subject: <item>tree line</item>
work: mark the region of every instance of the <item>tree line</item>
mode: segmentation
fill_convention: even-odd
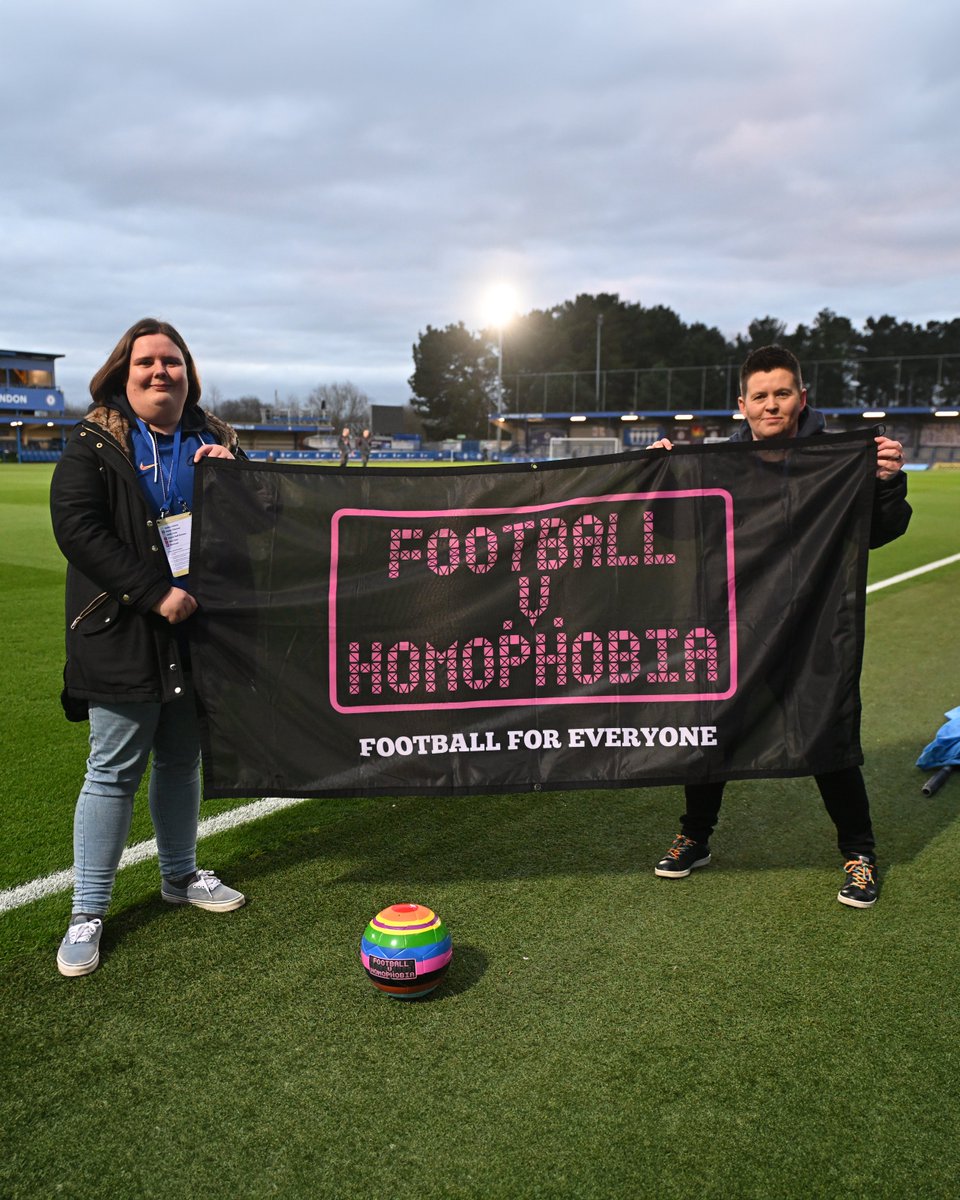
[[[735,408],[739,365],[750,349],[776,342],[789,348],[801,359],[812,403],[890,408],[902,405],[955,402],[960,395],[960,318],[917,325],[888,315],[867,318],[862,328],[825,307],[809,325],[800,323],[790,332],[785,323],[769,315],[751,321],[746,334],[729,341],[719,329],[697,322],[688,325],[670,307],[627,302],[615,294],[581,295],[570,301],[514,318],[502,334],[503,357],[499,359],[501,336],[496,328],[472,332],[461,322],[438,329],[428,325],[413,346],[414,371],[409,380],[415,406],[430,437],[488,437],[488,415],[502,404],[506,411],[610,411],[663,408]]]
[[[302,423],[315,423],[322,428],[331,427],[337,434],[346,425],[357,431],[370,425],[371,399],[365,392],[350,381],[319,385],[311,390],[303,401],[296,395],[289,395],[285,401],[275,400],[273,404],[265,404],[257,396],[249,395],[233,399],[223,399],[216,385],[206,390],[202,402],[204,407],[229,422],[259,424],[277,422],[293,424]]]

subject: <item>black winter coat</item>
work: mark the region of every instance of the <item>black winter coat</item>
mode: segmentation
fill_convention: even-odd
[[[135,471],[130,431],[134,417],[123,397],[106,406],[94,407],[72,431],[51,483],[51,514],[55,538],[68,563],[66,581],[66,660],[62,703],[69,720],[86,720],[88,702],[111,703],[170,701],[184,692],[184,669],[174,627],[151,610],[173,585],[154,517],[141,490]],[[195,406],[185,409],[181,425],[186,433],[205,432],[241,458],[234,429]],[[176,628],[188,632],[189,621]]]
[[[875,549],[901,536],[906,530],[912,515],[912,509],[906,500],[907,480],[905,473],[901,470],[892,479],[875,481],[869,547]],[[825,421],[821,413],[807,406],[801,412],[796,437],[806,437],[821,434],[825,432]],[[730,441],[752,441],[752,433],[745,421],[743,426],[731,437]]]

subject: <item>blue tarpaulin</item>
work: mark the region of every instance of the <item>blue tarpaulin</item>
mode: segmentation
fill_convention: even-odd
[[[922,769],[936,769],[950,765],[960,765],[960,705],[944,713],[948,720],[939,730],[933,741],[925,747],[917,761],[917,766]]]

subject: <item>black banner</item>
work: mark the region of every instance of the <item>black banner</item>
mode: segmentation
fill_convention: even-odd
[[[781,443],[775,448],[735,443],[562,462],[470,468],[356,470],[205,459],[198,467],[190,576],[199,602],[192,653],[203,724],[205,794],[209,797],[264,795],[288,796],[620,786],[818,773],[861,762],[859,680],[875,449],[871,430]]]

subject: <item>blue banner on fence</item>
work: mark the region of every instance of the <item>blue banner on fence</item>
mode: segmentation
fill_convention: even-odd
[[[513,790],[653,784],[823,772],[860,762],[858,681],[862,654],[865,574],[875,458],[872,430],[768,445],[736,443],[561,462],[458,469],[347,471],[207,459],[198,467],[191,574],[200,604],[191,648],[203,722],[205,792],[209,797]]]

